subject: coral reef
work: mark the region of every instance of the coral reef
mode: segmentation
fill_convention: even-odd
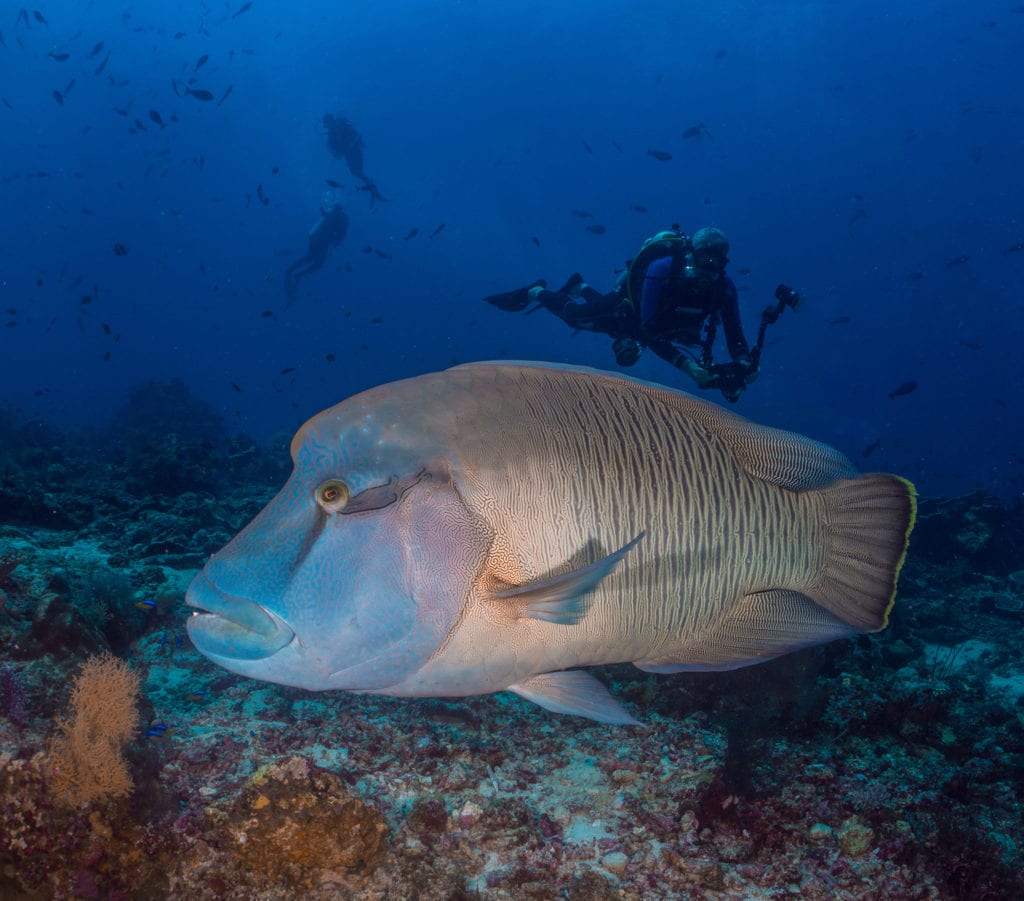
[[[129,419],[146,433],[137,448],[95,458],[86,443],[39,432],[1,414],[0,579],[0,897],[381,898],[621,898],[997,899],[1023,897],[1021,832],[1024,774],[1023,507],[982,496],[925,501],[890,630],[729,673],[650,675],[626,665],[595,670],[645,726],[613,727],[550,713],[505,694],[450,702],[302,691],[241,679],[208,664],[186,642],[182,595],[196,569],[262,507],[288,473],[284,441],[265,449],[213,429],[149,415],[167,402],[190,407],[177,385],[140,396]],[[45,751],[60,734],[55,721],[83,659],[109,650],[127,659],[140,678],[140,728],[124,750],[133,792],[63,804]],[[164,454],[180,464],[166,479]]]

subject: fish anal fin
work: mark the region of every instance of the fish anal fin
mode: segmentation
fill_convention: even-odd
[[[591,593],[643,537],[642,533],[618,550],[594,562],[567,573],[520,585],[492,589],[489,593],[490,601],[502,603],[513,602],[523,610],[518,616],[563,625],[573,625],[583,618],[591,602]]]
[[[552,712],[570,714],[585,717],[599,722],[618,725],[643,725],[629,714],[598,680],[583,670],[570,670],[540,674],[510,686],[507,690]]]
[[[774,589],[745,595],[712,630],[684,644],[677,652],[660,658],[634,661],[634,665],[647,672],[670,673],[689,671],[716,671],[733,669],[762,662],[802,648],[821,644],[855,634],[859,631],[817,604],[804,594],[793,590]]]

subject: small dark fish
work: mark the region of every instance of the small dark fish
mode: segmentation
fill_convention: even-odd
[[[843,325],[848,324],[852,321],[850,316],[844,315],[830,320],[830,324],[835,325]]]
[[[446,228],[446,223],[441,223],[436,227],[428,237],[429,240],[431,240],[442,232]]]
[[[325,180],[327,185],[333,188],[340,189],[343,187],[340,183],[333,179],[329,178]]]
[[[373,248],[372,245],[367,245],[362,248],[361,252],[365,254],[369,254],[373,252]]]
[[[102,358],[104,362],[109,362],[111,358],[111,353],[112,352],[108,351],[104,353],[103,358]]]
[[[541,243],[539,237],[537,236],[532,236],[531,239],[532,243],[537,247],[541,247]]]
[[[711,138],[710,133],[702,122],[687,128],[683,131],[682,138],[689,140],[702,140],[706,137]]]
[[[166,128],[168,124],[163,121],[160,113],[154,109],[149,109],[148,114],[150,120],[157,124],[162,128]]]
[[[594,224],[586,227],[586,232],[596,235],[601,235],[605,234],[607,230],[605,226],[598,224]]]
[[[80,305],[89,305],[92,303],[93,299],[90,295],[85,295],[80,298]]]
[[[381,324],[383,321],[382,317],[377,316],[379,317],[372,317],[370,321],[372,325],[373,324]]]
[[[103,50],[105,42],[101,41],[94,45],[88,56],[88,59],[92,59],[96,57]]]
[[[909,380],[902,383],[889,394],[890,399],[895,399],[896,397],[908,395],[916,390],[918,386],[916,380]]]
[[[221,97],[217,104],[218,107],[230,96],[233,90],[233,84],[229,84],[223,95]]]
[[[742,267],[735,270],[737,274],[745,276],[751,274],[753,270],[749,267]]]
[[[275,313],[271,310],[264,310],[261,314],[261,318],[275,318]]]
[[[110,335],[111,333],[111,328],[108,323],[102,321],[101,326],[105,334]]]
[[[413,227],[407,234],[404,239],[407,241],[412,239],[416,237],[419,232],[419,227]]]
[[[585,141],[582,141],[583,145],[588,154],[593,155],[593,151],[590,145]]]
[[[194,65],[194,71],[198,71],[208,60],[208,54],[202,54]]]
[[[277,175],[280,171],[280,167],[276,165],[274,165],[271,170],[273,175]]]
[[[331,353],[328,353],[324,356],[326,361],[331,363],[335,362],[336,358],[335,354]]]
[[[881,445],[881,439],[877,439],[866,446],[862,451],[862,456],[865,458],[870,457]]]
[[[82,207],[80,211],[82,215],[93,215],[94,211],[90,208],[86,207]]]
[[[64,52],[55,53],[52,50],[49,54],[50,57],[56,61],[65,61],[70,58],[70,53]]]
[[[42,23],[40,24],[48,25],[48,22],[41,12],[37,10],[33,10],[33,16],[37,22]]]
[[[180,40],[186,37],[187,33],[181,31],[177,31],[173,36],[175,40]]]
[[[4,38],[3,33],[4,32],[0,31],[0,45],[1,45],[5,48],[9,49]]]
[[[94,75],[98,76],[103,73],[106,67],[111,55],[109,50],[105,57],[94,71]]]
[[[619,154],[625,153],[622,147],[618,142],[612,141],[613,145]]]
[[[856,222],[869,217],[865,209],[859,207],[854,210],[848,221],[848,225],[851,225]]]
[[[289,374],[297,370],[295,367],[286,367],[280,371],[280,374],[283,375]]]
[[[136,131],[146,131],[148,130],[144,124],[137,118],[134,121],[134,127]],[[152,162],[146,172],[147,176],[152,170],[153,166]]]
[[[959,342],[961,345],[973,351],[980,351],[983,349],[983,345],[977,342],[966,340],[961,339]]]
[[[207,102],[213,100],[214,96],[210,91],[203,89],[194,89],[187,87],[185,89],[185,94],[203,102]]]
[[[907,278],[911,281],[920,281],[925,277],[923,272],[915,271],[908,274]]]
[[[265,206],[269,205],[269,200],[265,194],[263,190],[262,182],[257,186],[257,196],[261,203]]]
[[[378,257],[387,260],[391,260],[393,256],[386,251],[376,248],[375,247],[374,252]]]
[[[1001,250],[1003,255],[1007,255],[1018,252],[1024,251],[1024,241],[1019,241]]]
[[[6,97],[3,97],[2,100],[3,104],[9,109],[13,111],[14,108]]]
[[[63,93],[65,97],[67,96],[70,91],[74,86],[76,82],[76,78],[72,78],[65,87]]]
[[[63,107],[64,102],[64,98],[58,90],[53,90],[52,95],[57,103]]]
[[[652,157],[660,161],[670,161],[672,158],[672,154],[666,151],[653,149],[648,149],[647,155]]]
[[[965,264],[971,258],[967,255],[959,255],[946,261],[946,267],[948,268],[953,266]]]
[[[239,386],[239,385],[233,382],[230,383],[230,384],[233,390],[240,393],[242,390]]]
[[[593,218],[593,214],[588,211],[580,209],[571,209],[571,214],[579,218]]]
[[[719,60],[723,59],[727,55],[727,51],[723,48],[717,50],[713,56],[714,60]]]
[[[126,256],[128,252],[127,246],[124,243],[118,242],[113,245],[113,251],[115,255],[120,256]]]
[[[16,24],[20,24],[23,20],[26,28],[31,28],[28,17],[28,13],[26,9],[20,9],[16,20]]]
[[[643,214],[647,213],[648,209],[645,207],[637,204],[629,203],[629,209],[636,212]]]
[[[236,19],[243,14],[249,10],[253,6],[252,2],[246,2],[232,15],[232,19]]]

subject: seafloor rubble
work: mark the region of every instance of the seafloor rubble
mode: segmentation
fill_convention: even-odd
[[[183,591],[194,571],[262,506],[287,476],[286,438],[265,448],[226,435],[218,420],[177,383],[141,387],[112,426],[94,433],[64,437],[0,411],[0,898],[658,898],[921,898],[996,899],[1024,897],[1021,799],[1024,774],[1024,509],[983,496],[924,501],[891,627],[880,636],[841,642],[733,673],[655,676],[625,665],[596,671],[646,727],[614,727],[550,713],[508,695],[457,700],[402,700],[339,693],[315,694],[236,678],[199,657],[185,638]],[[128,660],[141,679],[141,729],[125,751],[134,789],[128,796],[71,805],[53,782],[51,747],[82,661],[108,650]]]

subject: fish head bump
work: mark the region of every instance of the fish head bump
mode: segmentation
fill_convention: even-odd
[[[454,482],[451,459],[419,398],[375,389],[344,401],[307,422],[292,441],[293,474],[277,496],[226,546],[213,556],[189,587],[185,602],[194,609],[187,626],[194,645],[213,662],[244,676],[315,690],[381,691],[416,672],[442,644],[457,620],[494,537],[486,525],[466,506]]]

